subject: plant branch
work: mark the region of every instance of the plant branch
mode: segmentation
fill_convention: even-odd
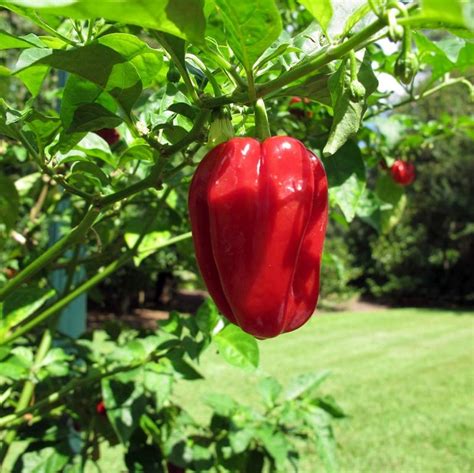
[[[91,278],[87,280],[65,296],[23,325],[14,331],[11,335],[0,341],[0,345],[8,344],[28,332],[41,323],[56,314],[76,298],[89,290],[128,262],[136,253],[140,244],[147,233],[150,226],[154,221],[158,213],[161,209],[161,205],[155,210],[153,218],[146,219],[148,222],[139,238],[133,247],[125,252],[116,260],[111,263],[96,274]],[[154,248],[155,251],[185,239],[190,238],[191,233],[189,232],[184,234],[171,238]],[[171,189],[170,187],[163,195],[160,200],[160,205],[165,201]]]
[[[155,38],[165,50],[179,72],[184,82],[189,94],[191,98],[194,103],[198,104],[200,100],[195,87],[186,69],[185,64],[182,63],[163,33],[156,31],[152,31]]]
[[[37,402],[32,406],[24,406],[21,410],[17,410],[12,414],[0,418],[0,428],[12,423],[26,414],[35,412],[40,409],[56,402],[62,398],[67,394],[77,389],[87,385],[93,383],[122,372],[130,371],[144,365],[151,360],[148,359],[126,366],[119,367],[104,373],[99,373],[83,378],[77,378],[70,381],[64,386],[62,388]]]
[[[385,112],[391,110],[407,105],[412,102],[416,102],[421,100],[432,95],[446,87],[451,86],[457,84],[462,84],[466,85],[471,92],[473,86],[468,80],[463,77],[460,78],[452,79],[443,82],[432,88],[420,93],[416,95],[409,96],[409,97],[397,103],[392,105],[388,105],[382,109],[372,112],[364,117],[364,121]]]
[[[72,245],[79,242],[87,233],[93,224],[100,211],[95,207],[90,207],[81,222],[65,236],[59,240],[41,255],[9,281],[4,287],[0,289],[0,301],[2,301],[19,286],[25,282],[42,269],[62,254],[68,248]]]

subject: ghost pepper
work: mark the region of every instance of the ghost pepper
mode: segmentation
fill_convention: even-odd
[[[319,293],[320,266],[327,221],[328,206],[327,179],[321,161],[299,141],[290,137],[279,136],[269,138],[261,142],[251,138],[234,138],[219,145],[206,155],[197,168],[191,184],[189,196],[189,211],[197,262],[206,285],[217,306],[227,319],[258,338],[268,338],[297,329],[309,319],[315,310]]]

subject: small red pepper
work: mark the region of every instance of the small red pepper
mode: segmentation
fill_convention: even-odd
[[[289,103],[290,104],[289,111],[290,114],[299,119],[312,118],[313,116],[313,112],[309,110],[304,110],[304,105],[301,104],[309,105],[310,101],[308,98],[303,98],[296,96],[292,96]]]
[[[102,138],[111,146],[118,142],[120,139],[120,135],[118,131],[114,128],[106,128],[95,131],[95,133]]]
[[[103,399],[96,404],[96,411],[98,415],[105,416],[106,414],[106,408]]]
[[[217,146],[200,162],[192,181],[189,196],[189,209],[197,262],[206,285],[218,308],[230,321],[258,338],[267,338],[296,329],[305,323],[314,312],[318,299],[321,256],[326,229],[328,208],[327,179],[321,161],[299,141],[289,137],[280,136],[267,139],[263,143],[251,138],[234,138]]]
[[[390,172],[392,177],[395,182],[404,186],[411,184],[414,180],[416,176],[414,164],[401,160],[396,160],[391,167]]]

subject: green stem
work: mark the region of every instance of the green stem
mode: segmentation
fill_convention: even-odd
[[[198,139],[201,134],[203,129],[205,125],[209,120],[211,113],[209,109],[202,109],[199,113],[195,120],[194,126],[186,136],[178,142],[163,149],[163,156],[169,156],[184,148]]]
[[[44,30],[48,32],[54,36],[60,39],[66,43],[72,46],[77,47],[78,45],[73,41],[57,32],[54,28],[51,27],[40,18],[38,14],[35,13],[33,17],[32,18],[33,21]]]
[[[185,66],[180,59],[176,54],[173,48],[169,43],[163,33],[157,31],[153,31],[153,34],[157,40],[165,50],[172,61],[180,73],[181,77],[182,77],[189,94],[192,100],[195,104],[199,104],[200,100],[195,87],[191,80],[191,79]]]
[[[246,84],[245,82],[232,65],[225,58],[211,50],[208,46],[204,50],[208,57],[213,61],[224,71],[225,71],[239,88],[246,88]]]
[[[256,102],[254,107],[255,113],[255,125],[258,138],[263,141],[271,136],[267,113],[263,99],[259,98]]]
[[[147,359],[140,362],[126,366],[117,368],[105,373],[99,373],[83,378],[79,378],[71,380],[67,384],[57,391],[42,399],[30,407],[26,406],[20,410],[16,411],[12,414],[0,418],[0,427],[3,427],[13,422],[26,414],[35,412],[40,409],[51,404],[55,403],[70,392],[87,385],[122,372],[130,371],[147,363],[149,360]]]
[[[28,332],[44,321],[53,316],[61,310],[76,298],[91,289],[104,279],[113,273],[129,261],[136,253],[138,247],[146,234],[147,230],[146,228],[133,247],[123,254],[116,260],[111,263],[91,278],[86,281],[64,297],[49,307],[16,330],[9,336],[0,342],[0,346],[11,342]],[[191,237],[191,233],[189,232],[172,238],[154,248],[155,251],[183,240]],[[162,198],[161,202],[165,201],[167,193],[165,193]],[[154,219],[149,220],[150,225]]]
[[[384,108],[371,113],[364,117],[364,121],[385,112],[397,108],[401,107],[408,104],[412,102],[416,102],[421,100],[432,95],[442,89],[449,86],[457,84],[464,84],[471,90],[473,86],[467,79],[463,78],[456,78],[442,83],[426,91],[414,96],[408,97],[408,98],[393,105],[390,105]]]
[[[152,174],[148,176],[140,181],[112,194],[103,197],[99,199],[95,202],[96,206],[103,208],[111,205],[115,203],[140,192],[151,187],[156,187],[159,183],[159,179]]]
[[[86,192],[82,191],[67,183],[63,177],[57,174],[46,165],[42,162],[42,158],[37,151],[32,145],[21,129],[17,129],[17,131],[20,141],[23,145],[28,151],[34,160],[45,174],[46,174],[61,185],[66,191],[72,194],[79,196],[89,203],[93,200],[93,196]]]
[[[349,54],[350,62],[350,69],[351,81],[353,82],[357,80],[358,80],[358,71],[356,55],[354,50],[351,50]]]
[[[94,207],[90,207],[81,222],[65,236],[59,240],[29,265],[20,272],[3,287],[0,290],[0,301],[2,301],[18,287],[62,254],[68,248],[72,245],[80,241],[87,233],[90,228],[93,224],[100,211]]]
[[[31,378],[34,377],[37,370],[51,347],[52,339],[52,335],[50,329],[46,329],[43,335],[39,346],[32,366],[30,372],[30,379],[27,380],[24,385],[14,413],[15,418],[21,416],[28,411],[28,405],[30,404],[34,391],[35,384]],[[17,433],[16,429],[12,429],[6,434],[0,451],[0,465],[2,464],[9,450],[10,446],[14,441]]]
[[[214,91],[214,95],[218,97],[223,95],[220,87],[218,83],[213,74],[200,59],[196,56],[192,54],[187,54],[187,57],[196,64],[196,66],[200,68],[204,73],[209,81]]]
[[[282,74],[276,79],[267,82],[267,83],[256,88],[256,94],[257,98],[267,96],[276,91],[280,90],[287,85],[304,77],[313,75],[317,73],[319,69],[333,61],[344,56],[352,49],[358,49],[361,44],[367,45],[371,37],[386,26],[386,18],[379,18],[363,29],[338,45],[331,45],[322,49],[315,55],[310,58],[303,61],[297,66]],[[209,108],[213,108],[232,103],[243,104],[249,104],[248,94],[240,92],[232,95],[214,98],[212,99],[202,100],[202,105]],[[412,5],[406,9],[410,11],[417,7],[417,5]]]

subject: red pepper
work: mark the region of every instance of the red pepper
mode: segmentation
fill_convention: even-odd
[[[101,137],[111,146],[118,142],[120,138],[120,135],[118,131],[114,128],[106,128],[98,130],[95,133]]]
[[[290,114],[299,119],[312,118],[313,116],[313,112],[309,110],[304,110],[300,104],[304,104],[306,105],[310,103],[310,100],[307,98],[303,98],[296,96],[292,96],[289,103],[290,104],[289,111]]]
[[[96,405],[96,410],[97,414],[102,416],[106,415],[106,409],[105,404],[103,400],[100,400]]]
[[[405,186],[411,184],[414,180],[416,175],[415,172],[415,168],[414,164],[401,160],[396,160],[391,167],[390,171],[392,177],[394,181],[400,184]]]
[[[197,261],[208,290],[219,309],[230,321],[258,338],[267,338],[296,329],[305,323],[314,312],[319,294],[319,273],[328,212],[327,179],[321,161],[298,140],[288,137],[271,137],[262,143],[252,138],[234,138],[218,146],[208,153],[198,167],[191,184],[189,199],[189,208]]]

